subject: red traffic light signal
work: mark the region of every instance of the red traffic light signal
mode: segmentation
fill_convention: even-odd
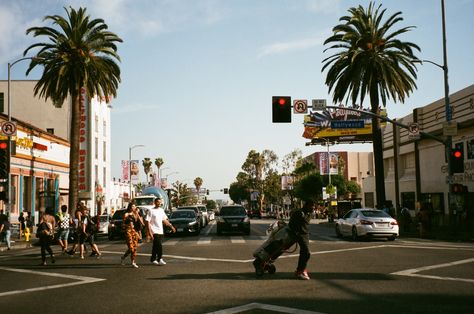
[[[291,123],[291,97],[289,96],[273,96],[272,99],[272,119],[273,123]]]
[[[3,150],[7,150],[8,148],[8,142],[6,141],[0,141],[0,149]]]
[[[452,149],[451,154],[450,164],[452,173],[464,173],[464,152],[462,143],[460,143],[454,146],[456,147]]]

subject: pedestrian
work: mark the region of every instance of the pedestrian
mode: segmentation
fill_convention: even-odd
[[[20,240],[22,236],[24,236],[25,231],[26,229],[25,218],[26,212],[24,211],[22,211],[18,217],[19,224],[20,228]]]
[[[82,232],[82,217],[85,206],[82,202],[78,202],[74,213],[74,217],[73,221],[72,219],[74,232],[75,242],[71,250],[70,250],[66,252],[71,256],[73,256],[78,248],[80,247],[80,240]]]
[[[25,213],[24,219],[25,217],[25,226],[26,226],[24,234],[25,238],[25,241],[28,242],[30,241],[31,232],[33,229],[33,223],[31,215],[27,210]],[[28,245],[29,247],[29,242]]]
[[[67,205],[62,205],[60,211],[58,215],[59,233],[59,237],[58,239],[59,243],[62,248],[62,254],[66,254],[68,247],[68,240],[70,229],[71,219],[69,214],[67,210]]]
[[[90,257],[94,257],[100,258],[101,254],[98,248],[97,244],[95,244],[95,235],[97,232],[97,226],[91,217],[89,213],[89,208],[85,207],[82,215],[81,234],[81,240],[80,244],[81,244],[80,250],[81,254],[81,259],[84,259],[84,243],[87,242],[91,247],[91,252]]]
[[[310,222],[311,216],[314,206],[314,202],[308,199],[305,203],[302,209],[299,209],[292,212],[290,218],[288,225],[289,229],[293,232],[296,241],[300,247],[300,251],[297,268],[295,272],[296,277],[300,279],[309,280],[310,278],[306,269],[308,260],[310,259],[311,254],[309,248],[309,233],[308,226]]]
[[[421,238],[425,238],[429,237],[429,235],[431,227],[431,213],[430,209],[432,208],[430,203],[424,202],[421,206],[420,210],[417,215],[418,220],[420,223],[420,236]]]
[[[10,223],[7,215],[5,215],[3,210],[1,210],[0,215],[0,239],[5,241],[7,245],[7,250],[11,250],[11,225]]]
[[[125,231],[126,241],[128,249],[121,258],[121,264],[124,265],[126,257],[130,254],[131,264],[133,268],[139,268],[136,262],[136,252],[138,244],[139,239],[141,235],[141,231],[144,224],[142,218],[139,214],[136,205],[133,203],[128,203],[127,211],[124,215],[123,220],[123,227]]]
[[[410,228],[412,221],[411,215],[408,208],[404,207],[401,210],[401,220],[403,228],[403,231],[408,232],[410,232]]]
[[[54,212],[52,208],[48,207],[41,217],[37,229],[36,235],[39,240],[41,248],[41,257],[42,261],[41,265],[46,267],[46,250],[50,255],[52,263],[55,263],[54,255],[50,245],[54,237],[54,233],[56,222],[54,216],[53,217]]]
[[[162,257],[163,250],[162,249],[162,240],[164,236],[164,226],[171,228],[172,232],[177,232],[173,225],[169,222],[168,218],[162,206],[162,196],[158,196],[154,201],[154,207],[150,210],[148,216],[147,214],[146,220],[148,223],[148,237],[152,239],[153,243],[152,248],[152,252],[150,261],[156,265],[163,266],[167,264]]]

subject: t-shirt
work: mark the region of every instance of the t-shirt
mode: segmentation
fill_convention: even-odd
[[[69,213],[65,212],[67,213],[60,213],[59,216],[59,227],[64,230],[68,229],[69,227],[69,222],[70,218]]]
[[[162,207],[158,207],[160,208],[153,208],[149,211],[149,215],[147,215],[146,219],[149,223],[153,234],[160,234],[160,235],[164,234],[163,221],[163,220],[167,220],[168,218]]]

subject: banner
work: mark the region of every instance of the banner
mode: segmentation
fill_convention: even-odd
[[[281,184],[282,190],[291,190],[293,189],[294,181],[294,177],[292,176],[281,176]]]
[[[80,90],[80,110],[79,143],[79,157],[78,188],[78,195],[79,199],[92,199],[92,194],[93,190],[91,182],[91,167],[92,161],[90,125],[91,107],[86,88],[82,87]]]
[[[131,159],[130,164],[131,183],[136,185],[139,181],[139,171],[140,173],[139,164],[139,160],[132,160]]]
[[[122,170],[122,180],[125,181],[129,181],[129,161],[127,160],[122,160],[121,164]]]

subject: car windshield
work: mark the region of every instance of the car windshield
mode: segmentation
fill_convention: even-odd
[[[242,207],[224,207],[220,209],[220,214],[224,216],[241,216],[246,214],[245,209]]]
[[[119,210],[121,211],[116,211],[113,216],[113,219],[116,220],[122,219],[125,213],[125,210]]]
[[[176,209],[181,210],[191,210],[196,211],[197,209],[193,207],[180,207]]]
[[[184,211],[185,210],[181,211],[176,211],[171,214],[170,218],[193,218],[195,217],[195,213],[192,211],[188,210]]]
[[[391,216],[386,213],[382,211],[374,210],[365,210],[360,212],[366,217],[373,218],[390,218]]]
[[[154,205],[154,198],[150,197],[151,198],[139,198],[135,199],[135,203],[137,206],[150,205]]]

